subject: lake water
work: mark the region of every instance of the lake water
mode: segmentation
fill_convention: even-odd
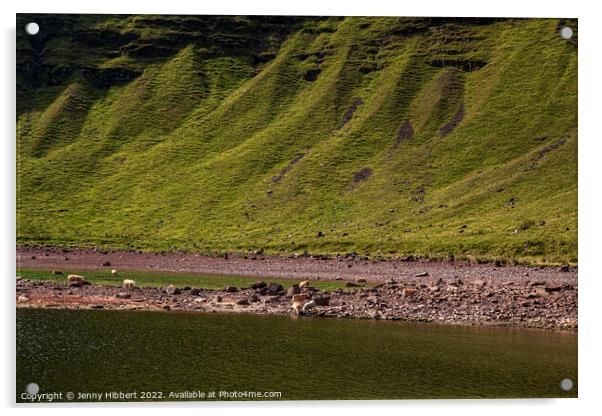
[[[397,322],[299,318],[267,316],[181,313],[167,312],[17,309],[17,401],[25,401],[21,395],[28,383],[35,382],[40,386],[39,393],[61,392],[65,401],[68,392],[99,393],[103,401],[119,400],[118,396],[105,396],[107,392],[137,393],[134,400],[146,400],[141,396],[168,401],[170,392],[186,395],[192,399],[210,400],[211,391],[220,399],[252,399],[247,392],[279,392],[284,400],[318,399],[510,398],[525,397],[577,397],[577,333],[536,330],[443,326]],[[571,378],[576,383],[569,393],[560,389],[560,380]],[[96,400],[92,394],[88,400]]]

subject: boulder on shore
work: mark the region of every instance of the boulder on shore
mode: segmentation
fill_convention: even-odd
[[[255,290],[260,289],[261,289],[267,286],[267,283],[264,281],[256,281],[251,284],[250,287]]]
[[[330,296],[324,295],[317,295],[312,298],[312,299],[315,303],[316,306],[328,306],[330,301]]]
[[[279,295],[282,290],[283,292],[283,286],[277,283],[271,282],[265,287],[267,288],[267,292],[268,294],[273,296],[275,295]]]

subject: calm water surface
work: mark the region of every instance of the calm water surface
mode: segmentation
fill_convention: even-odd
[[[17,309],[17,400],[22,401],[21,394],[29,382],[36,382],[41,392],[139,392],[161,391],[165,400],[170,392],[198,391],[205,392],[281,392],[282,399],[363,399],[577,397],[577,333],[495,328],[478,328],[395,322],[275,317],[269,316],[116,311]],[[563,378],[571,378],[576,386],[569,392],[562,391],[558,385]]]

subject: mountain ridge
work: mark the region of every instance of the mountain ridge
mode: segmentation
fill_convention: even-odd
[[[394,257],[462,258],[542,263],[577,262],[577,39],[563,40],[557,30],[566,23],[577,33],[577,20],[549,19],[342,18],[213,16],[131,16],[17,15],[18,28],[31,18],[40,22],[42,38],[17,35],[17,243],[159,251],[180,250],[213,253],[260,250],[272,254],[357,252],[369,256]]]

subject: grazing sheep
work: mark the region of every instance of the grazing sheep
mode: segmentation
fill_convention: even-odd
[[[367,280],[365,278],[361,278],[359,277],[355,279],[355,283],[359,285],[365,285],[367,284]]]
[[[84,281],[84,277],[79,275],[71,274],[67,276],[67,280],[71,283],[76,282],[82,282]]]
[[[129,279],[125,279],[123,282],[123,287],[127,289],[132,289],[135,287],[136,283],[134,280]]]
[[[116,277],[117,275],[118,277],[118,273],[116,269],[113,269],[111,272],[112,276]]]
[[[292,297],[292,308],[294,312],[297,316],[302,315],[304,311],[303,307],[310,299],[310,295],[308,294],[294,294]]]
[[[300,288],[304,288],[309,287],[310,283],[308,280],[307,280],[300,282],[299,285]]]

